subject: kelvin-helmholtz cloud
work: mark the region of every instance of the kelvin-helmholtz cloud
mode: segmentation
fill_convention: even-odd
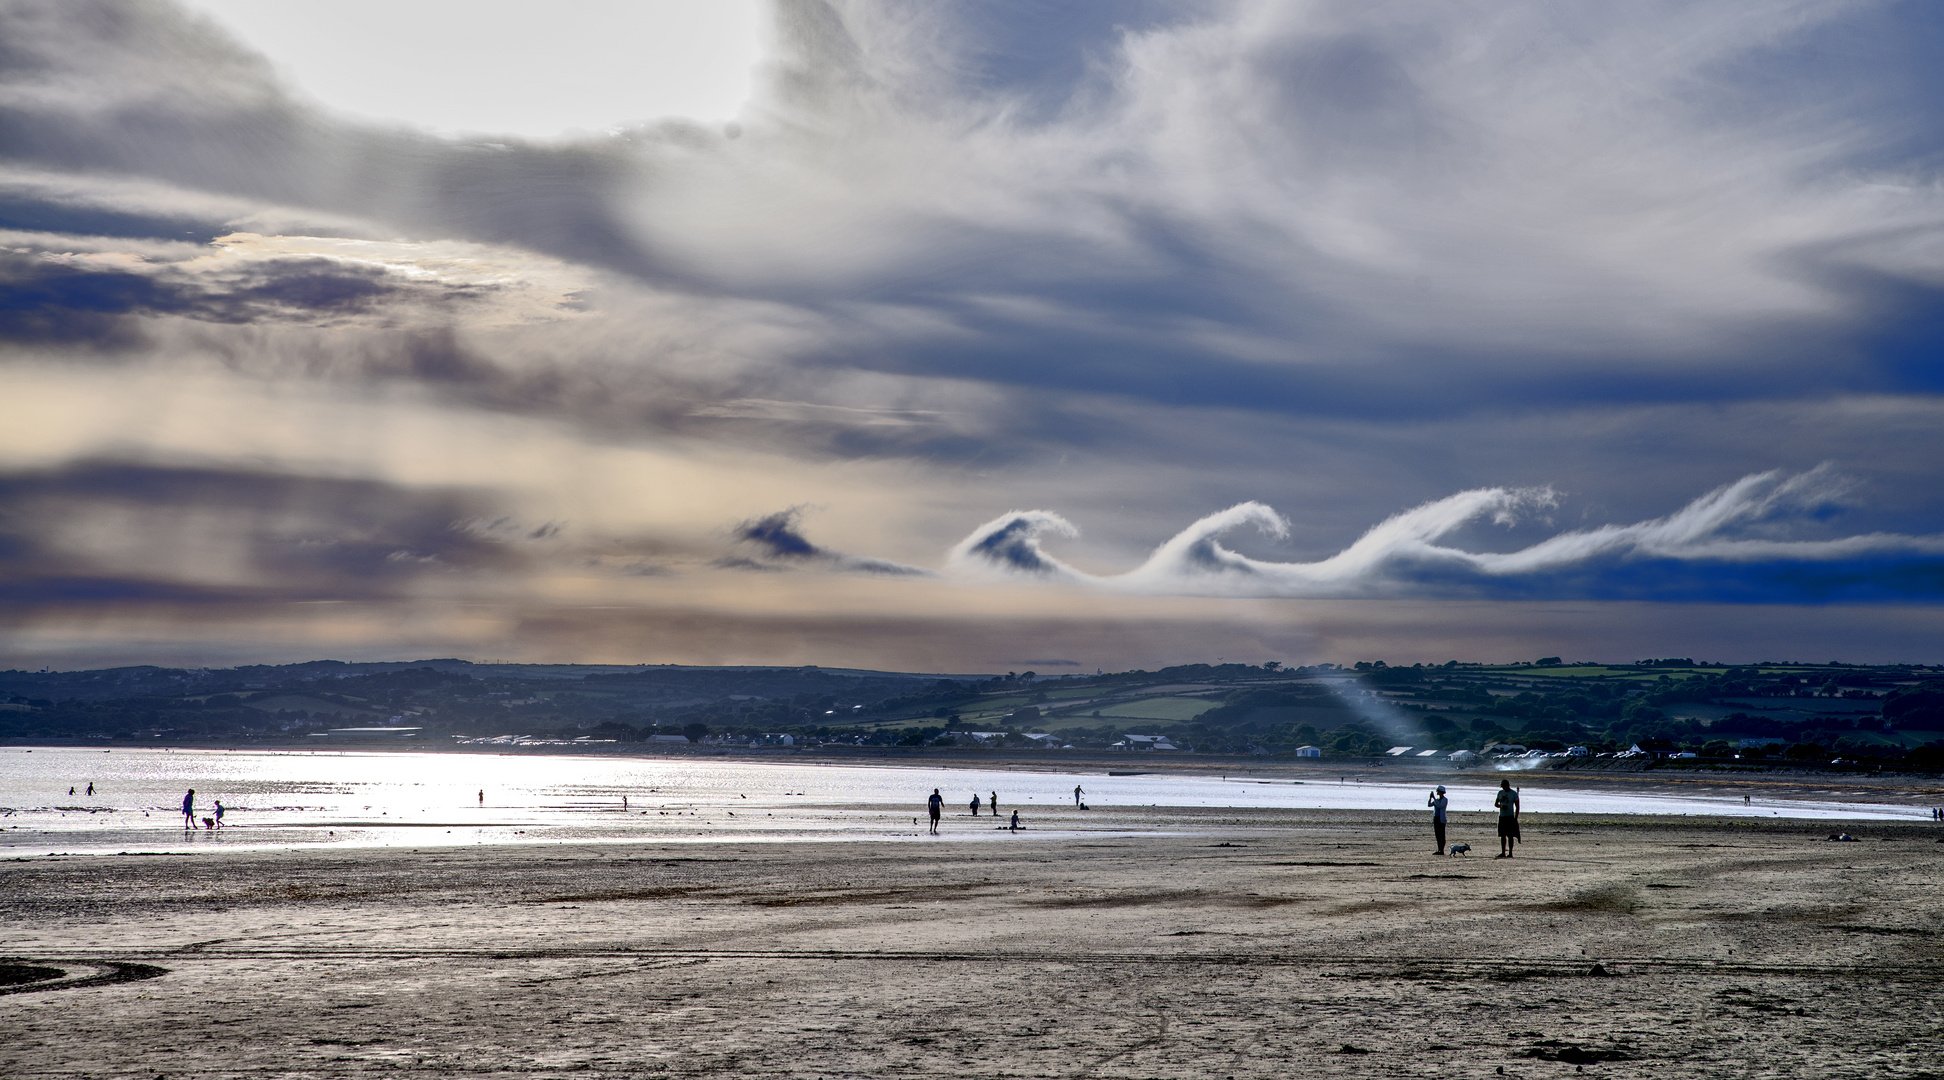
[[[377,597],[487,642],[537,604],[646,612],[830,613],[833,642],[869,621],[922,612],[947,622],[999,596],[1058,596],[1102,624],[1135,619],[1132,596],[1372,599],[1404,607],[1448,598],[1900,603],[1942,612],[1944,306],[1944,17],[1925,5],[1773,0],[1384,5],[1348,0],[1013,4],[779,0],[757,94],[733,125],[668,120],[551,140],[437,135],[329,115],[216,25],[164,0],[0,0],[0,372],[13,416],[0,430],[0,573],[38,614],[0,626],[16,642],[113,638],[137,595],[145,634],[167,636],[169,604],[216,596],[240,639]],[[483,533],[455,522],[549,522],[547,535]],[[1002,655],[1069,655],[1052,641]]]
[[[1144,564],[1118,575],[1094,575],[1075,569],[1042,548],[1041,537],[1077,538],[1079,530],[1060,515],[1044,511],[1011,512],[981,527],[949,552],[954,572],[1074,584],[1125,592],[1320,598],[1421,595],[1590,596],[1606,598],[1815,600],[1944,594],[1944,535],[1861,534],[1825,539],[1782,539],[1773,534],[1828,507],[1841,487],[1827,470],[1789,476],[1774,472],[1750,476],[1709,493],[1666,517],[1632,524],[1566,531],[1530,546],[1506,552],[1477,552],[1438,543],[1456,529],[1484,518],[1509,524],[1518,515],[1545,510],[1558,502],[1552,490],[1491,488],[1462,492],[1393,516],[1372,528],[1351,546],[1326,559],[1308,563],[1263,561],[1223,547],[1220,537],[1247,526],[1279,538],[1288,534],[1288,521],[1267,505],[1251,501],[1205,517],[1157,548]]]

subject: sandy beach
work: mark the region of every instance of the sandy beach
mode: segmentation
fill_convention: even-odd
[[[1185,1077],[1390,1076],[1933,1076],[1944,1053],[1938,1010],[1944,925],[1934,891],[1944,875],[1944,826],[1529,815],[1519,858],[1498,860],[1488,817],[1458,814],[1451,839],[1473,844],[1470,856],[1437,858],[1423,815],[1379,812],[1132,810],[1041,824],[1101,831],[1053,839],[948,815],[943,839],[890,843],[666,843],[22,859],[0,865],[0,917],[11,962],[62,970],[70,983],[0,995],[0,1076],[334,1077],[343,1076]]]

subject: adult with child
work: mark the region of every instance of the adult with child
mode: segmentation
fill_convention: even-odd
[[[1519,818],[1520,802],[1519,792],[1511,787],[1508,779],[1501,779],[1501,790],[1495,794],[1494,805],[1499,811],[1498,830],[1501,846],[1500,858],[1513,857],[1513,849],[1521,838]]]

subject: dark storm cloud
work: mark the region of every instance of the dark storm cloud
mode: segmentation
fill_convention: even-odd
[[[241,471],[98,462],[0,476],[0,594],[17,603],[82,605],[147,599],[271,603],[305,600],[371,599],[395,595],[424,577],[487,570],[507,572],[528,564],[525,553],[467,526],[491,506],[478,492],[412,490],[376,482]]]
[[[732,532],[734,540],[755,556],[740,555],[725,557],[715,564],[721,568],[763,571],[774,571],[792,566],[821,567],[849,573],[898,577],[932,577],[932,571],[874,558],[853,556],[823,548],[809,541],[802,533],[800,524],[805,508],[798,506],[740,523]]]

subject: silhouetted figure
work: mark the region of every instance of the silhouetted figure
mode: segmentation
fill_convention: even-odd
[[[74,786],[70,786],[69,793],[70,798],[75,795],[77,790]]]
[[[1074,792],[1074,798],[1076,807],[1081,806],[1081,798],[1083,794],[1083,789],[1080,785],[1076,785]]]
[[[978,794],[975,792],[970,801],[970,806],[971,816],[978,817],[981,805],[981,800]]]
[[[1513,857],[1513,849],[1521,837],[1519,820],[1520,800],[1518,791],[1512,788],[1508,779],[1501,779],[1501,791],[1495,794],[1494,805],[1499,809],[1498,830],[1502,851],[1497,857]]]
[[[1010,829],[1017,832],[1020,828],[1019,812],[1015,810],[1011,814]]]
[[[937,788],[928,799],[929,828],[930,834],[937,834],[942,811],[942,796]]]
[[[996,817],[1000,815],[999,802],[995,791],[990,794],[989,804],[991,814]]]
[[[183,799],[181,809],[184,820],[184,829],[189,829],[194,827],[195,790],[189,788]]]
[[[95,787],[91,781],[87,786],[86,793],[91,798],[95,793]]]
[[[478,801],[479,805],[483,806],[484,798],[484,793],[482,788],[478,794]]]
[[[1446,841],[1448,798],[1446,794],[1446,788],[1440,784],[1429,797],[1427,804],[1433,811],[1432,821],[1436,845],[1435,853],[1442,855],[1446,850]]]
[[[214,804],[214,821],[215,827],[220,828],[224,825],[225,806],[218,799]]]

